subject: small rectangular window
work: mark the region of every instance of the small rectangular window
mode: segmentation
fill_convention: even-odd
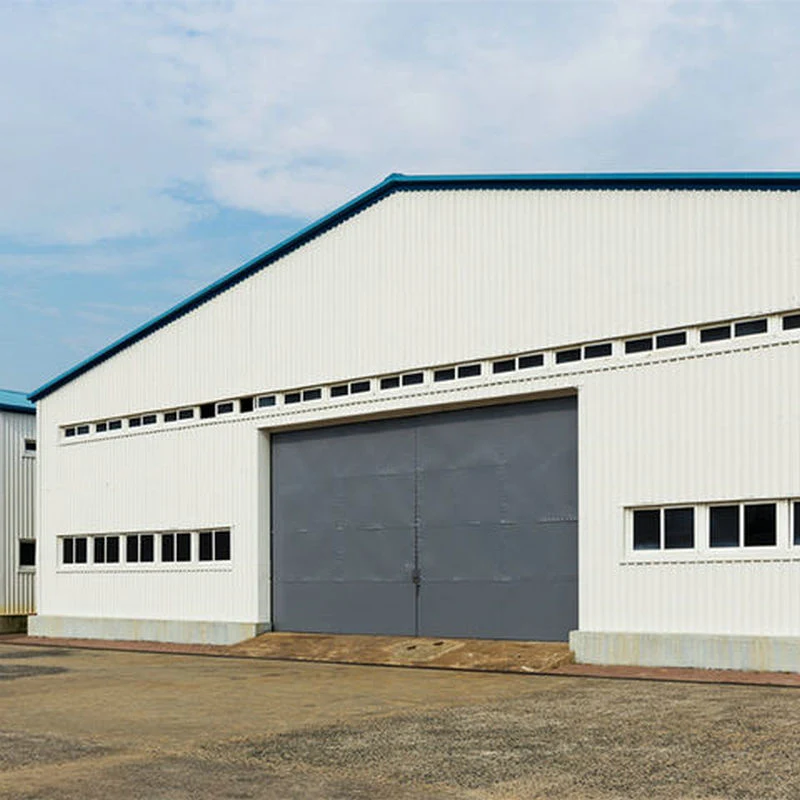
[[[530,355],[520,356],[518,360],[518,365],[519,369],[524,369],[544,366],[544,354],[532,354]]]
[[[366,380],[364,381],[360,381],[354,382],[350,384],[350,393],[352,394],[368,392],[370,389],[370,381]]]
[[[795,502],[792,504],[793,526],[793,545],[800,545],[800,502]]]
[[[154,538],[153,534],[144,534],[140,536],[140,560],[143,562],[154,562]]]
[[[381,378],[380,383],[380,389],[383,390],[397,388],[400,386],[400,376],[391,376],[389,377]]]
[[[339,397],[347,395],[349,392],[349,385],[344,384],[331,387],[330,392],[331,397]]]
[[[423,384],[424,380],[423,372],[414,372],[402,375],[402,386]]]
[[[118,563],[120,558],[119,541],[119,536],[106,536],[106,563]]]
[[[479,376],[481,375],[481,364],[471,364],[467,365],[459,366],[457,372],[458,378],[463,378]]]
[[[164,413],[164,422],[169,423],[177,421],[178,418],[177,411],[170,411]]]
[[[35,439],[28,439],[27,437],[24,441],[24,451],[27,453],[35,453],[37,448],[36,444],[37,444]]]
[[[633,511],[633,546],[634,550],[655,550],[660,549],[660,511],[657,509],[647,509]]]
[[[74,437],[76,432],[75,428],[74,427],[70,427],[65,429],[64,434],[67,437]]]
[[[612,356],[612,345],[611,341],[606,343],[587,345],[584,349],[584,358],[594,358]]]
[[[643,338],[625,341],[625,353],[630,354],[651,351],[653,348],[653,342],[651,337]]]
[[[87,537],[74,537],[75,548],[74,546],[75,563],[87,563]]]
[[[254,399],[251,395],[250,397],[244,397],[239,399],[239,409],[240,413],[251,413],[254,409]]]
[[[213,559],[213,538],[211,532],[201,532],[198,537],[199,541],[198,558],[201,561],[208,561]]]
[[[131,563],[137,563],[139,560],[139,539],[138,535],[126,535],[126,562]]]
[[[128,419],[129,428],[139,427],[141,424],[141,418],[139,417],[133,417]]]
[[[436,370],[435,369],[433,378],[435,382],[447,381],[455,379],[456,375],[455,368],[446,368],[442,369]]]
[[[230,560],[231,556],[230,539],[230,531],[226,530],[214,531],[214,552],[215,560]]]
[[[566,363],[580,361],[582,353],[580,348],[572,348],[574,349],[565,350],[556,352],[555,357],[556,363]]]
[[[291,392],[284,395],[284,404],[293,404],[301,402],[301,392]]]
[[[66,564],[70,564],[74,563],[74,539],[68,536],[67,538],[62,539],[62,563]]]
[[[736,337],[766,333],[767,331],[767,319],[759,319],[757,320],[751,320],[735,323],[734,329]]]
[[[269,395],[267,396],[262,396],[258,398],[258,407],[261,408],[271,407],[276,405],[276,399],[275,395]]]
[[[787,330],[800,328],[800,314],[794,314],[783,317],[782,323],[784,328],[782,329]]]
[[[322,395],[322,390],[318,388],[303,390],[303,401],[310,401],[317,400],[321,399]]]
[[[744,505],[744,547],[765,546],[776,546],[776,506],[773,502],[764,504]]]
[[[180,533],[176,535],[176,551],[177,561],[182,562],[186,562],[191,560],[191,533]]]
[[[234,412],[234,403],[231,401],[225,401],[217,404],[216,409],[217,414],[226,414]]]
[[[96,424],[96,431],[97,433],[106,432],[108,427],[107,423],[105,422],[101,422]]]
[[[516,359],[505,359],[493,363],[492,368],[494,374],[510,372],[516,370]]]
[[[725,340],[731,338],[731,332],[730,325],[723,325],[700,330],[700,339],[701,343]]]
[[[664,510],[664,549],[689,549],[694,547],[694,510],[691,506],[683,508],[668,508]]]
[[[685,345],[687,339],[686,332],[677,332],[658,335],[656,338],[656,348],[659,349]]]
[[[94,563],[99,564],[105,563],[106,550],[105,545],[105,538],[101,536],[94,537],[93,543],[94,547],[93,559]]]
[[[205,419],[214,418],[216,413],[215,403],[207,403],[200,406],[200,418]]]
[[[149,425],[156,424],[157,420],[157,416],[154,414],[151,414],[142,416],[142,425]]]
[[[175,534],[171,533],[161,534],[161,562],[175,562]]]
[[[726,506],[714,506],[709,509],[710,517],[710,544],[711,548],[722,547],[738,547],[740,543],[739,531],[740,527],[740,510],[738,505],[728,505]]]
[[[108,424],[109,430],[120,430],[122,427],[122,420],[111,420]]]
[[[19,567],[34,567],[36,563],[36,544],[35,540],[19,540]]]
[[[89,425],[80,425],[76,427],[76,433],[79,435],[85,435],[89,434],[90,430]]]
[[[178,412],[178,419],[181,420],[190,419],[194,418],[194,408],[188,408],[187,409],[183,409]]]

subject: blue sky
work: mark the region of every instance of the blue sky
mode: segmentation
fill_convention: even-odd
[[[515,2],[484,1],[288,2],[8,2],[0,6],[0,176],[0,387],[29,391],[391,173],[786,170],[800,170],[800,4],[793,2],[673,2],[666,0]]]

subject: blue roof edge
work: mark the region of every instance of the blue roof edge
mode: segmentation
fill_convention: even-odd
[[[800,191],[800,172],[727,172],[707,173],[673,172],[667,173],[564,173],[481,175],[408,175],[393,173],[376,185],[185,299],[41,386],[27,396],[30,401],[36,402],[106,360],[206,302],[396,191],[402,190],[491,189],[620,189],[635,190],[658,189],[691,190],[766,190]]]
[[[0,389],[0,411],[8,411],[27,414],[36,414],[35,406],[28,400],[25,393],[9,390]]]

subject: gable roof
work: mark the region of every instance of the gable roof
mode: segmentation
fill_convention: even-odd
[[[36,414],[35,405],[27,399],[27,394],[20,392],[0,389],[0,411],[9,411],[30,414]]]
[[[454,175],[412,176],[394,173],[375,186],[189,297],[38,388],[29,395],[31,402],[40,400],[89,370],[196,308],[365,209],[397,191],[489,189],[578,190],[699,190],[800,191],[800,172],[743,172],[739,173],[657,173]]]

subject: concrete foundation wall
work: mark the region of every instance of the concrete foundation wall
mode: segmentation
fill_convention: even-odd
[[[34,615],[29,618],[28,631],[31,636],[165,642],[177,643],[229,645],[254,637],[269,629],[269,625],[257,623],[169,620],[157,620],[47,616]]]
[[[572,631],[570,635],[570,645],[577,663],[609,665],[658,666],[785,672],[800,672],[800,638],[776,636],[743,636],[703,634],[673,634]]]

